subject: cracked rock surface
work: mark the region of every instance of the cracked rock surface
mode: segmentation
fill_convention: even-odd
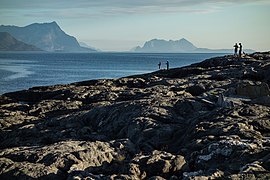
[[[270,177],[270,52],[245,55],[240,59],[230,55],[208,59],[202,62],[185,67],[116,79],[93,80],[63,85],[36,87],[21,91],[8,93],[0,96],[0,178],[5,179],[106,179],[237,179],[266,179]]]

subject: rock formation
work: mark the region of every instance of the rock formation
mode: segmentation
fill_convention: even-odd
[[[0,148],[0,179],[29,179],[33,178],[50,179],[54,178],[63,179],[193,179],[270,179],[270,173],[270,75],[270,52],[265,53],[256,53],[244,56],[240,59],[230,56],[218,57],[185,67],[116,79],[93,80],[63,85],[40,87],[34,87],[28,90],[9,93],[0,96]]]

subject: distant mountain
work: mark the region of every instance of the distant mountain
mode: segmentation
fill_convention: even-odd
[[[163,53],[231,53],[234,51],[231,49],[213,49],[203,48],[199,48],[194,45],[189,41],[184,38],[182,38],[182,39],[174,41],[173,40],[165,41],[167,40],[157,39],[153,39],[149,41],[145,42],[145,45],[144,43],[143,47],[138,46],[130,50],[133,52],[144,52]],[[255,51],[250,49],[245,49],[245,52],[250,53]]]
[[[139,46],[134,49],[135,52],[188,52],[193,51],[197,49],[197,47],[195,46],[190,42],[183,38],[181,39],[176,41],[170,40],[169,41],[158,39],[153,39],[149,41],[145,42],[144,46],[143,47],[139,47]]]
[[[37,47],[46,51],[55,52],[55,51],[72,52],[93,52],[96,50],[89,48],[81,47],[75,37],[68,35],[60,28],[56,22],[53,22],[49,23],[41,23],[43,24],[36,23],[23,27],[11,26],[7,26],[1,25],[0,28],[0,32],[8,32],[17,39],[24,42],[25,43],[33,45]]]
[[[0,51],[42,51],[42,50],[32,45],[27,44],[23,42],[19,41],[9,34],[10,33],[4,32],[0,32]]]
[[[94,47],[90,46],[87,44],[83,42],[79,42],[79,45],[82,47],[89,48],[97,51],[101,51],[101,50]]]

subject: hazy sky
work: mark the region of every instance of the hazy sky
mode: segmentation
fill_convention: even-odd
[[[169,39],[176,40],[185,38],[192,42],[196,47],[219,48],[231,48],[235,42],[242,42],[244,48],[249,48],[261,51],[270,50],[270,0],[48,0],[44,1],[38,0],[0,0],[0,24],[9,25],[25,26],[35,22],[39,23],[56,21],[63,30],[68,34],[74,36],[80,41],[84,42],[90,45],[103,50],[122,51],[129,50],[138,45],[142,46],[145,41],[155,38],[169,40]]]

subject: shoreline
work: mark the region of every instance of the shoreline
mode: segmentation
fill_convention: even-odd
[[[270,52],[265,53],[254,53],[239,59],[231,55],[207,59],[201,62],[179,68],[157,71],[150,73],[114,79],[107,79],[91,80],[67,84],[31,88],[27,90],[8,93],[0,96],[0,115],[2,119],[0,123],[0,143],[1,147],[0,160],[0,178],[55,178],[72,179],[76,178],[111,179],[148,179],[152,178],[165,179],[175,178],[180,179],[224,178],[233,179],[257,179],[270,178],[270,164],[269,160],[270,148],[270,120],[269,116],[270,108]]]

